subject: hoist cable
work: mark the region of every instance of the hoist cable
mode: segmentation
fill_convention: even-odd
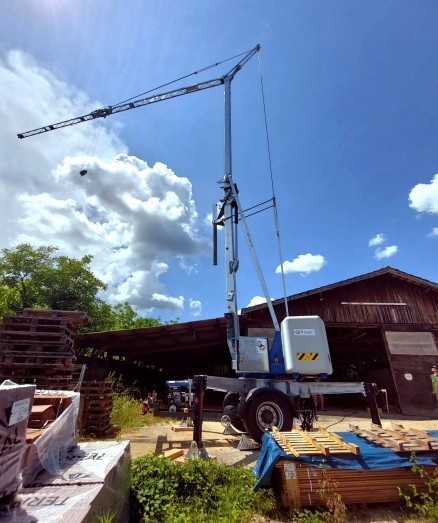
[[[112,107],[116,107],[120,105],[124,104],[139,97],[163,88],[194,75],[196,75],[205,71],[223,64],[224,63],[239,57],[248,53],[249,51],[244,52],[210,65],[198,70],[178,78],[172,81],[168,82],[139,94],[125,100],[119,102],[116,104],[110,106]]]
[[[283,288],[286,316],[289,316],[288,305],[285,281],[282,252],[280,238],[280,233],[278,215],[274,186],[270,144],[266,108],[264,89],[263,77],[260,58],[260,52],[258,52],[258,60],[260,75],[261,90],[262,96],[266,136],[268,157],[272,192],[272,197],[276,232],[279,254]]]

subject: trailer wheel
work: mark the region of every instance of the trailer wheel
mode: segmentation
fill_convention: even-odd
[[[238,417],[237,410],[237,406],[231,404],[226,406],[223,410],[223,415],[229,417],[231,426],[235,429],[241,432],[246,432],[245,426],[241,419]]]
[[[237,408],[239,402],[240,396],[238,393],[232,392],[227,392],[223,400],[222,406],[222,410],[224,410],[228,405],[232,405],[236,407]]]
[[[255,395],[247,404],[244,422],[248,433],[255,440],[260,443],[265,432],[271,430],[274,425],[280,430],[289,431],[292,429],[293,421],[293,414],[292,407],[288,400],[276,393],[270,392],[265,392]]]

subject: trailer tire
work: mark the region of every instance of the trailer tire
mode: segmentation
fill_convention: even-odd
[[[247,402],[244,422],[248,434],[256,441],[261,443],[263,434],[268,431],[274,426],[283,431],[288,431],[292,430],[293,422],[293,408],[288,399],[275,392],[267,391],[254,396]]]
[[[246,432],[246,429],[244,424],[240,418],[238,417],[237,410],[237,406],[230,404],[223,409],[223,414],[224,416],[228,416],[230,419],[230,423],[233,428],[241,432]]]
[[[232,405],[236,407],[237,409],[240,397],[239,393],[233,392],[229,392],[225,395],[222,406],[222,410],[224,410],[227,406]]]

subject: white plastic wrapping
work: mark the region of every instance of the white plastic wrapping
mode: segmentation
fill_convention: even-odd
[[[23,482],[24,486],[30,484],[41,470],[45,470],[51,474],[56,475],[61,473],[61,465],[65,461],[68,451],[76,445],[78,433],[77,422],[80,399],[80,393],[69,391],[57,391],[37,390],[35,393],[35,399],[40,394],[61,396],[71,399],[71,403],[50,425],[36,441],[27,447],[23,463]]]

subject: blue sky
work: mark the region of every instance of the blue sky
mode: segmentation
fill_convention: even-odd
[[[222,195],[217,182],[223,177],[223,89],[219,87],[98,120],[20,140],[17,133],[65,120],[129,98],[260,45],[262,50],[236,76],[232,84],[233,171],[244,209],[272,197],[261,85],[263,81],[274,187],[277,199],[287,295],[295,294],[388,266],[437,282],[438,240],[438,61],[438,5],[437,1],[300,1],[296,0],[215,2],[202,0],[169,1],[1,0],[0,39],[0,88],[1,214],[0,249],[22,242],[56,246],[68,256],[94,255],[93,270],[110,286],[104,298],[113,303],[128,301],[148,316],[187,321],[221,316],[225,309],[225,269],[223,265],[223,234],[219,238],[219,266],[212,266],[211,226],[207,221],[213,205]],[[250,218],[248,222],[271,297],[282,298],[283,292],[272,210]],[[237,304],[242,309],[263,294],[241,233]],[[237,58],[163,90],[219,77],[237,63]],[[83,167],[89,171],[83,179],[78,173]]]

